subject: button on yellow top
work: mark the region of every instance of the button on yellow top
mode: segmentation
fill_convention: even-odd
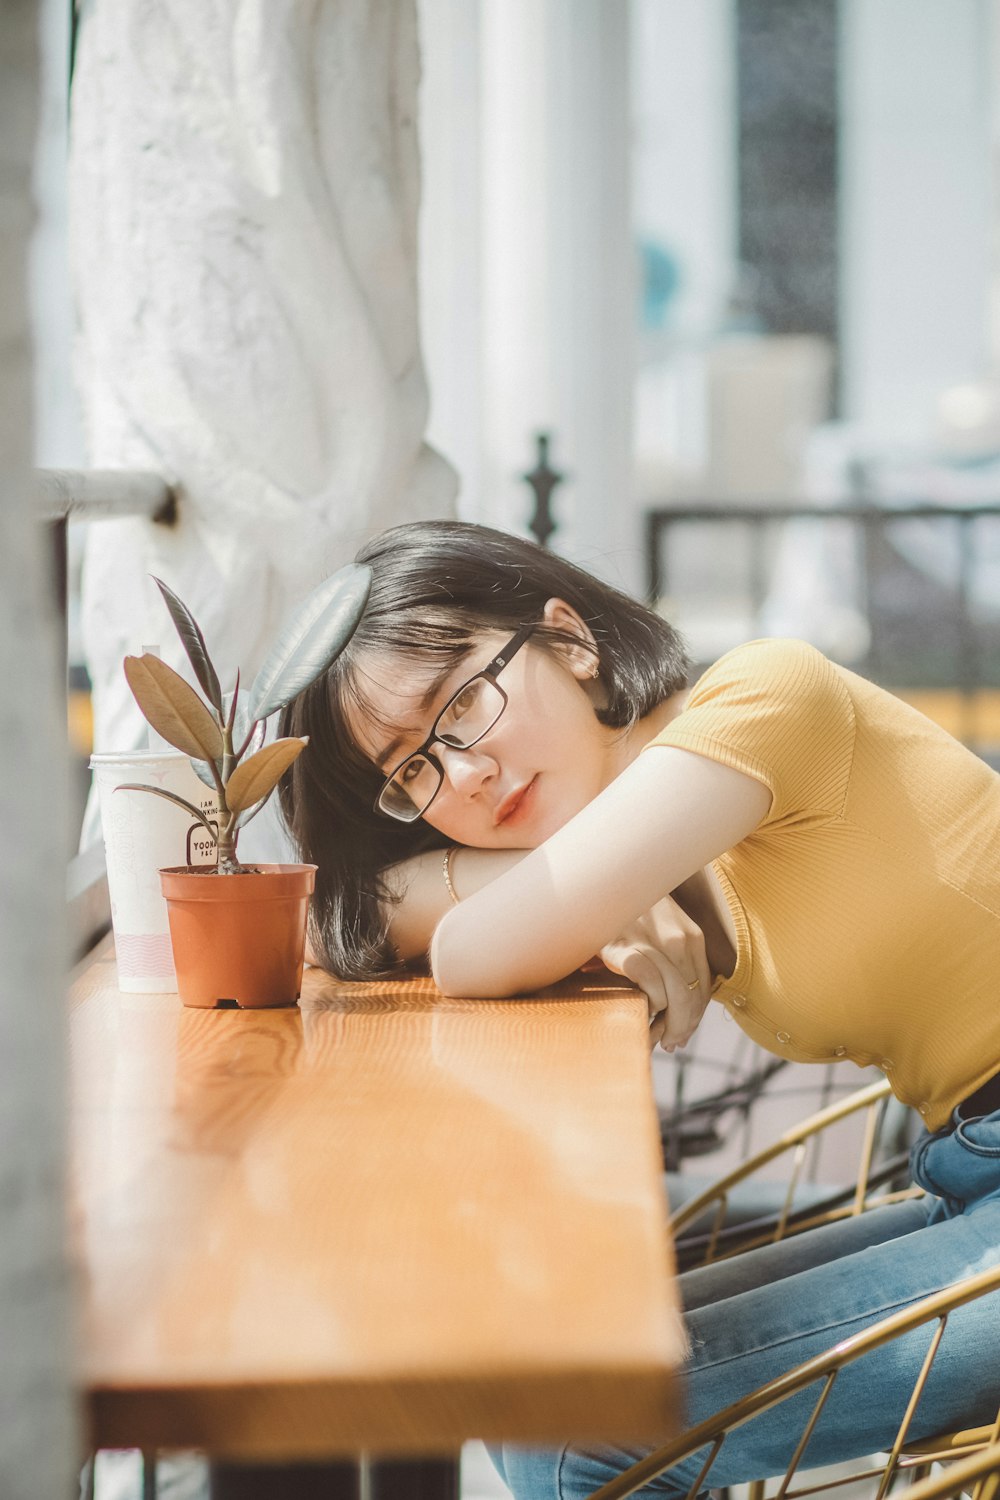
[[[847,1056],[847,1048],[844,1046],[837,1046],[834,1050],[834,1054],[837,1058]]]
[[[791,1035],[786,1031],[783,1030],[776,1033],[776,1039],[781,1043],[787,1043],[791,1041]]]

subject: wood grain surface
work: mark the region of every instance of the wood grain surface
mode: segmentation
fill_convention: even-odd
[[[221,1456],[272,1458],[448,1451],[467,1438],[661,1438],[676,1428],[681,1349],[646,1040],[645,1002],[634,992],[582,974],[534,998],[502,1001],[445,999],[427,977],[355,986],[308,969],[299,1010],[186,1011],[175,997],[121,994],[109,940],[76,973],[71,995],[73,1227],[83,1300],[80,1357],[94,1446],[201,1447]]]

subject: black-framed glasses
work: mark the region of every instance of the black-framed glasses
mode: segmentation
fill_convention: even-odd
[[[507,704],[507,696],[496,679],[537,627],[532,624],[523,626],[482,670],[462,685],[440,711],[427,738],[420,747],[405,758],[386,779],[375,802],[375,809],[399,821],[411,822],[423,815],[440,789],[444,776],[443,768],[430,747],[436,742],[461,750],[471,749],[489,733],[499,720]]]

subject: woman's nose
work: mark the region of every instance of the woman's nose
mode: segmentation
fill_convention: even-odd
[[[463,750],[439,742],[436,751],[449,785],[460,795],[468,796],[474,794],[498,769],[496,761],[478,746]]]

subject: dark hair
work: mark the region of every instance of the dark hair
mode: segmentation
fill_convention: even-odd
[[[372,712],[357,665],[360,653],[374,651],[450,669],[473,648],[482,629],[516,630],[520,625],[541,619],[546,601],[556,596],[571,604],[592,630],[608,706],[596,711],[600,722],[625,730],[686,684],[688,660],[680,635],[653,611],[533,542],[494,529],[456,521],[426,521],[394,527],[365,544],[356,558],[374,569],[371,595],[353,639],[329,670],[283,711],[281,734],[309,735],[310,745],[280,784],[281,809],[302,859],[318,866],[311,918],[311,940],[321,962],[344,979],[370,979],[389,972],[395,961],[387,935],[390,896],[382,873],[393,864],[449,841],[421,820],[408,825],[381,817],[372,810],[383,776],[354,743],[345,710]],[[568,639],[565,633],[541,625],[533,639],[543,646]]]

